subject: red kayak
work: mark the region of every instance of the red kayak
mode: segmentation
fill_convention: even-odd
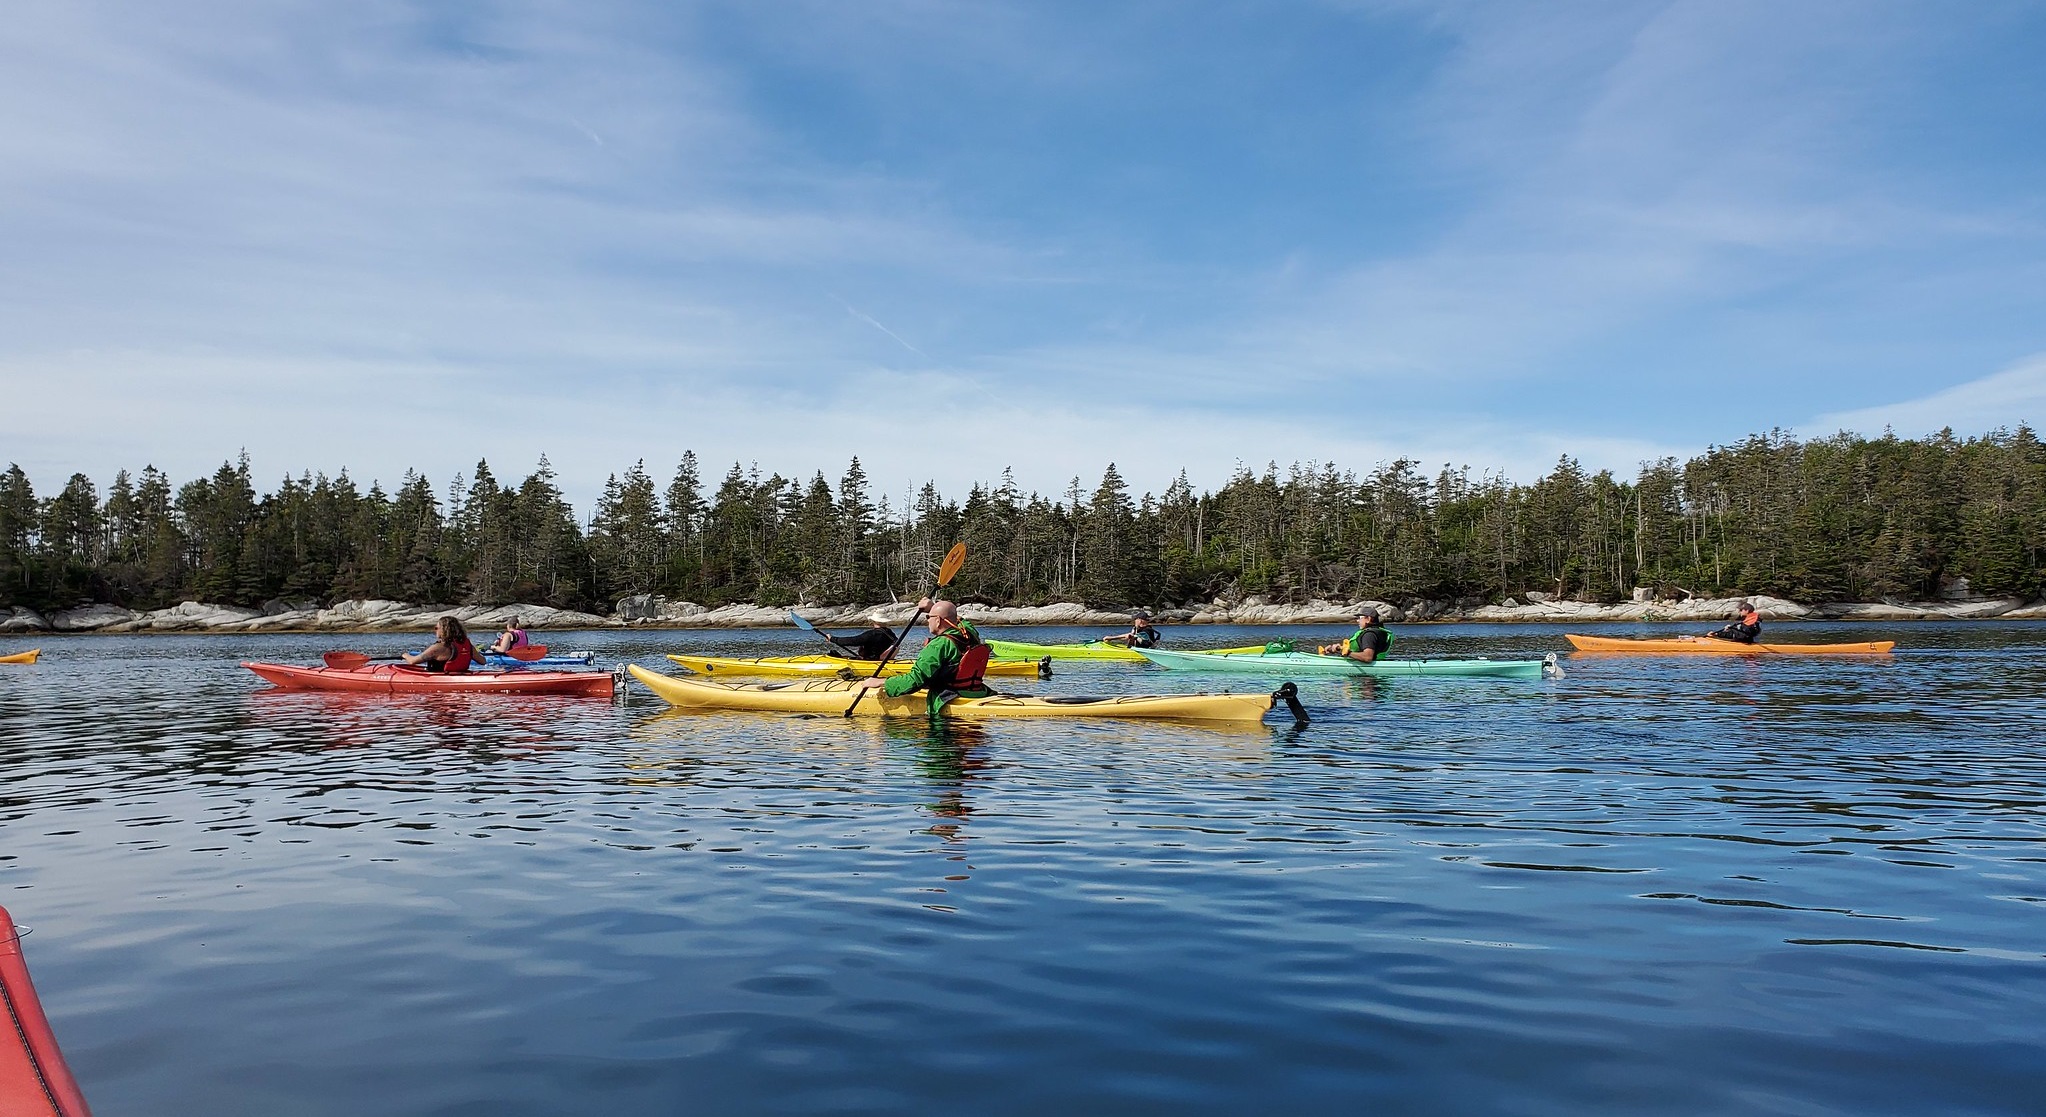
[[[9,1026],[0,1029],[0,1117],[90,1117],[90,1110],[61,1053],[41,1007],[23,957],[14,923],[5,908],[0,906],[0,1007],[4,1007]]]
[[[371,665],[351,670],[326,667],[303,667],[245,661],[242,665],[278,688],[384,694],[454,693],[459,694],[540,694],[595,697],[610,697],[613,693],[613,678],[608,672],[530,671],[478,672],[446,674],[398,664]]]

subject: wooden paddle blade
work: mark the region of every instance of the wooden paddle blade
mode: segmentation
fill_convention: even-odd
[[[325,653],[322,658],[327,667],[338,670],[357,670],[367,665],[371,660],[366,654],[354,651],[342,651],[338,650]]]
[[[548,650],[547,646],[530,644],[524,647],[511,649],[499,654],[523,662],[533,662],[545,657]]]
[[[963,565],[966,557],[966,546],[963,540],[954,545],[945,557],[939,572],[938,585],[942,587],[949,584]]]

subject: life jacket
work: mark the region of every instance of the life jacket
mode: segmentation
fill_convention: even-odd
[[[984,676],[991,654],[989,646],[979,640],[976,634],[963,627],[956,626],[939,635],[950,640],[962,651],[961,659],[947,669],[941,669],[939,677],[933,680],[932,691],[985,689]]]
[[[468,639],[457,641],[451,657],[440,669],[443,673],[452,674],[467,673],[476,658],[475,648]]]
[[[1157,629],[1153,627],[1140,630],[1133,630],[1129,643],[1132,648],[1153,648],[1159,643],[1160,635]]]
[[[527,631],[522,628],[515,628],[510,630],[514,638],[508,648],[515,649],[527,647],[530,643]]]
[[[1385,646],[1377,654],[1389,654],[1394,638],[1390,631],[1381,625],[1368,629],[1360,628],[1344,641],[1346,652],[1352,654],[1365,650],[1364,645],[1365,636],[1369,632],[1375,631],[1383,634],[1385,639]]]

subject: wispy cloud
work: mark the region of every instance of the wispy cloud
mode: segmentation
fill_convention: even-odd
[[[929,360],[929,356],[916,346],[912,344],[871,316],[859,310],[843,300],[833,297],[855,318],[868,324],[898,343],[905,349]]]
[[[1803,430],[1816,436],[1842,430],[1872,435],[1888,428],[1905,437],[1919,437],[1949,427],[1962,437],[2046,421],[2046,352],[2031,356],[1993,374],[1916,398],[1883,405],[1821,414],[1802,426]]]

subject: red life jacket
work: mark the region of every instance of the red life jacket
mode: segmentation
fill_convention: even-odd
[[[475,658],[475,648],[471,642],[465,639],[457,642],[453,650],[453,654],[441,669],[444,673],[453,674],[467,673]]]
[[[992,650],[967,629],[955,627],[941,634],[945,638],[950,639],[963,650],[959,661],[950,668],[950,679],[939,678],[933,690],[945,690],[962,691],[972,689],[984,689],[984,675]]]

